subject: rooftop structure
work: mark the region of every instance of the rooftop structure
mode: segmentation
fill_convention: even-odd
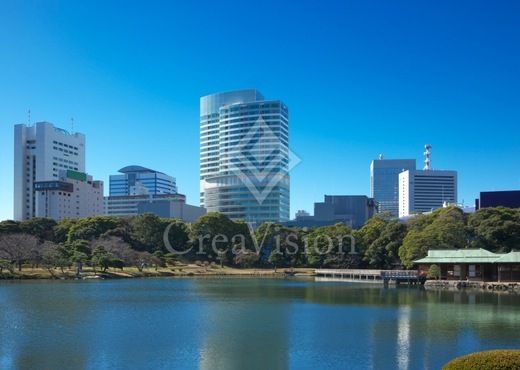
[[[58,181],[60,170],[70,170],[85,173],[85,135],[78,133],[71,133],[48,122],[38,122],[33,125],[18,124],[14,126],[14,219],[18,221],[30,219],[37,216],[36,196],[34,187],[36,182],[51,181]]]
[[[110,175],[109,196],[116,196],[139,195],[154,194],[176,194],[177,190],[176,179],[162,172],[156,171],[152,169],[136,165],[131,165],[123,168],[118,171],[121,175]]]

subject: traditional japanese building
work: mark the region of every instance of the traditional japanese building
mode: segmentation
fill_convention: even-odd
[[[419,275],[426,276],[431,265],[437,265],[440,269],[440,279],[451,280],[497,281],[520,281],[520,251],[512,251],[508,253],[494,253],[481,248],[479,249],[455,249],[429,250],[428,255],[424,258],[414,261],[414,264],[418,265]]]

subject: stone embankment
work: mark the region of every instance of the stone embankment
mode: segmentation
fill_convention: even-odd
[[[467,281],[457,281],[435,280],[428,280],[425,284],[425,288],[430,289],[461,289],[465,288],[472,289],[478,289],[490,291],[508,291],[518,293],[520,293],[520,282],[489,282]]]

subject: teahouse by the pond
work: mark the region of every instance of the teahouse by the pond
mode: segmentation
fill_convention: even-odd
[[[489,281],[520,281],[520,251],[512,251],[508,253],[494,253],[481,248],[479,249],[433,249],[428,251],[428,255],[424,258],[414,261],[418,268],[420,276],[426,276],[431,265],[437,265],[440,269],[440,278],[448,280]]]

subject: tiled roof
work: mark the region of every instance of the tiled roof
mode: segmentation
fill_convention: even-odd
[[[520,252],[515,251],[505,254],[497,254],[480,248],[478,249],[455,249],[429,250],[427,257],[414,261],[415,264],[449,263],[470,263],[474,264],[483,263],[520,263]]]
[[[494,262],[497,263],[520,263],[520,251],[512,251],[508,253],[502,255]]]

